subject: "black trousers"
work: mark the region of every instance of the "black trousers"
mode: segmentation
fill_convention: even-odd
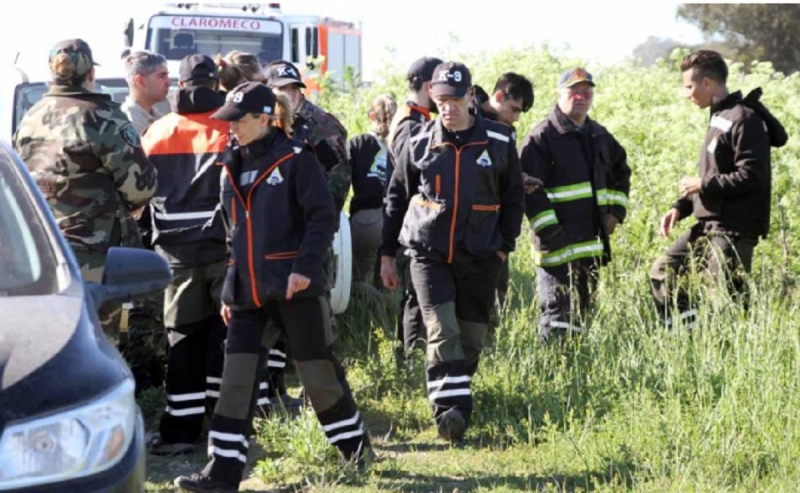
[[[411,258],[401,249],[396,256],[397,268],[403,294],[400,304],[400,312],[397,322],[397,338],[402,343],[407,355],[426,340],[426,330],[421,309],[419,305],[418,297],[412,280],[411,269]]]
[[[707,273],[713,280],[722,275],[731,294],[741,296],[743,304],[747,302],[745,275],[751,271],[753,252],[758,242],[757,237],[726,234],[708,229],[706,224],[699,222],[679,237],[653,264],[650,270],[650,286],[657,311],[667,327],[671,328],[677,320],[685,328],[693,328],[697,317],[696,304],[690,298],[685,285],[686,275],[691,262],[696,262],[699,271]],[[673,316],[673,302],[677,313]]]
[[[470,382],[477,370],[480,355],[488,329],[489,320],[494,303],[497,280],[502,262],[496,255],[486,258],[458,260],[451,264],[441,261],[423,257],[411,257],[411,274],[428,332],[427,338],[426,375],[428,396],[436,421],[450,408],[457,407],[468,423],[473,407]]]
[[[246,461],[261,372],[267,353],[281,334],[285,334],[288,348],[308,397],[329,442],[338,449],[343,458],[351,460],[361,455],[370,444],[343,368],[330,349],[331,334],[329,312],[324,298],[298,298],[286,301],[269,301],[260,309],[232,312],[225,349],[225,361],[219,398],[212,418],[209,436],[209,449],[210,461],[202,472],[213,479],[237,486],[241,480]],[[280,323],[269,323],[273,318]]]
[[[215,314],[203,321],[175,327],[169,331],[168,368],[165,387],[167,398],[167,405],[160,419],[159,430],[162,441],[169,443],[193,443],[200,436],[205,415],[211,415],[219,395],[224,357],[223,346],[227,330],[219,315]]]
[[[589,258],[549,267],[536,267],[537,283],[541,312],[539,323],[539,330],[541,342],[546,342],[553,337],[560,338],[567,335],[582,333],[586,327],[587,320],[593,304],[593,293],[597,284],[599,273],[598,265],[596,259]]]

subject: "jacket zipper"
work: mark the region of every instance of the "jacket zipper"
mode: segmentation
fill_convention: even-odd
[[[242,203],[245,212],[248,252],[248,269],[250,276],[251,294],[256,307],[261,308],[262,304],[258,294],[255,272],[254,261],[252,221],[250,213],[252,196],[256,186],[278,166],[296,154],[292,152],[279,159],[274,163],[252,183],[248,192],[247,199],[243,198],[229,169],[228,166],[224,165],[233,189]]]
[[[445,143],[442,145],[448,145],[453,147],[456,152],[455,173],[454,196],[453,215],[451,221],[448,250],[448,254],[447,263],[450,264],[453,262],[454,252],[454,241],[458,211],[460,176],[460,163],[462,150],[467,147],[488,144],[488,141],[482,141],[480,142],[473,142],[467,143],[460,147],[458,147],[451,143]]]

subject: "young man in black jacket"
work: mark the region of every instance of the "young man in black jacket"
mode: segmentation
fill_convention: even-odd
[[[471,75],[467,67],[457,61],[437,65],[434,72],[430,92],[439,109],[439,118],[412,128],[407,151],[396,155],[396,167],[388,189],[382,248],[381,273],[386,288],[395,289],[398,285],[395,256],[401,244],[411,259],[411,275],[427,330],[427,389],[440,437],[452,441],[459,440],[466,431],[473,405],[470,382],[476,372],[494,301],[494,291],[502,263],[514,249],[524,211],[524,196],[521,173],[510,127],[489,121],[468,111],[472,95]]]
[[[699,159],[699,176],[681,178],[679,185],[681,196],[660,220],[660,234],[666,238],[677,222],[693,214],[698,222],[679,237],[654,263],[650,271],[651,290],[659,313],[669,329],[677,323],[688,329],[695,325],[697,312],[684,290],[673,291],[677,275],[683,275],[690,257],[696,256],[713,277],[723,275],[734,295],[742,293],[745,287],[744,274],[750,272],[754,248],[761,237],[766,237],[770,223],[771,172],[770,135],[764,117],[745,102],[740,91],[730,93],[727,87],[728,67],[719,53],[709,50],[700,50],[686,56],[681,63],[684,85],[689,99],[701,109],[709,109],[709,124]],[[678,312],[673,316],[673,302]]]

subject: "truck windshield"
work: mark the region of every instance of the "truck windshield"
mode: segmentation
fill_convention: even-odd
[[[261,18],[190,15],[161,15],[151,18],[148,29],[147,48],[163,55],[169,60],[180,60],[189,55],[200,53],[213,58],[217,54],[224,55],[233,50],[237,50],[257,55],[263,64],[283,58],[282,24],[279,20]]]

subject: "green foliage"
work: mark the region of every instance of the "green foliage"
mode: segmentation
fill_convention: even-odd
[[[721,37],[726,45],[737,51],[735,58],[747,64],[755,60],[771,59],[778,69],[787,72],[800,70],[800,5],[796,4],[682,4],[678,10],[678,16],[697,26],[708,38]]]

